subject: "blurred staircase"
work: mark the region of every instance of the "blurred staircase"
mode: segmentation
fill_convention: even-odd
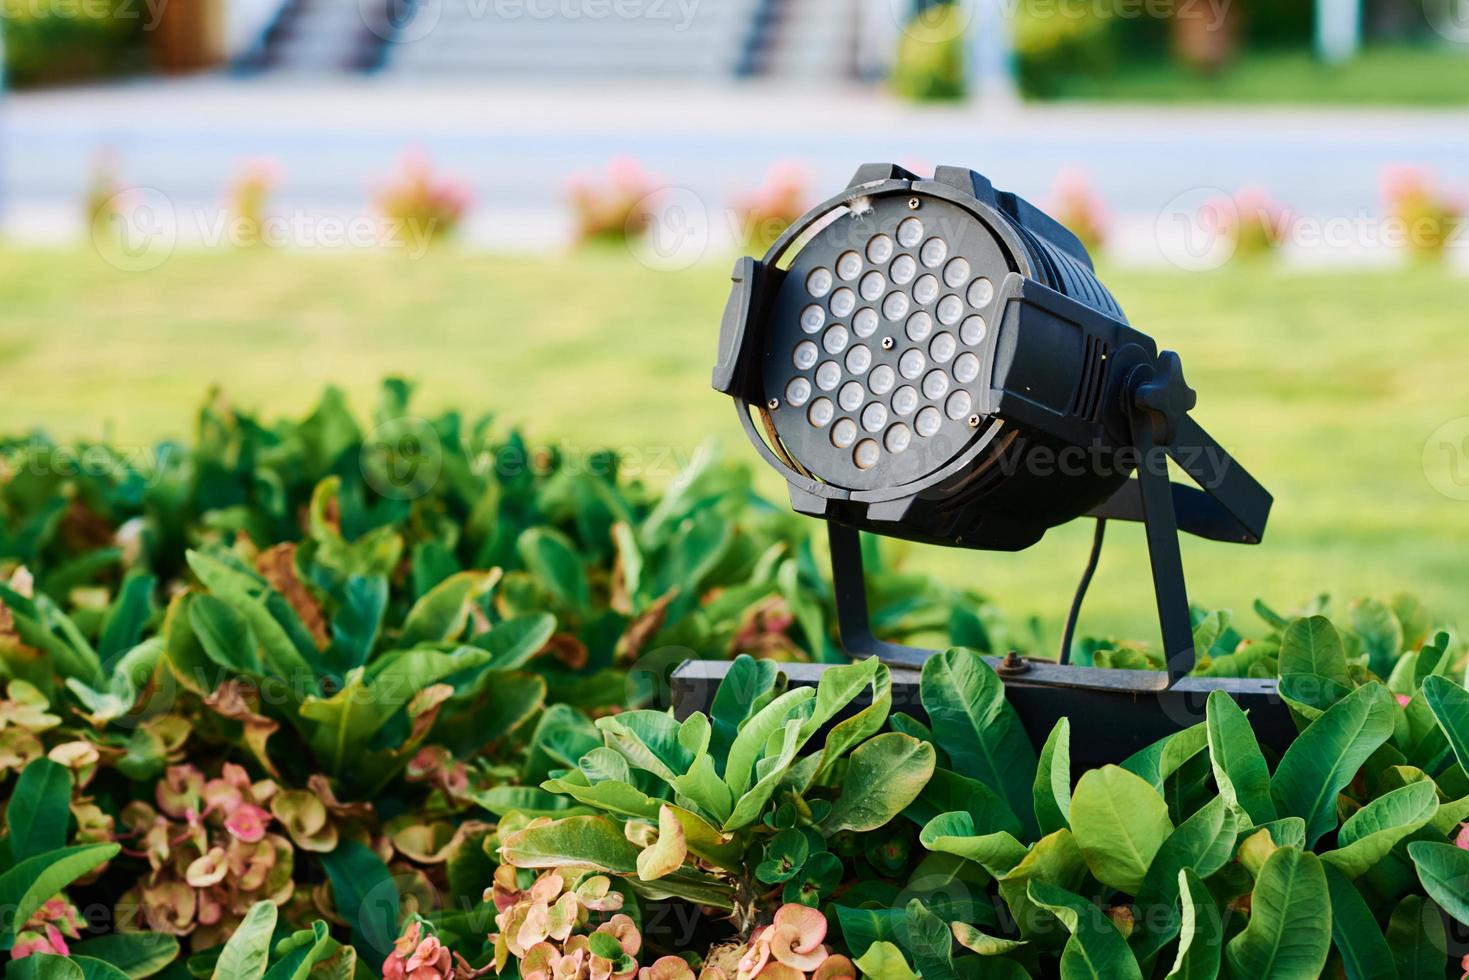
[[[246,69],[323,74],[372,70],[396,78],[482,78],[537,82],[653,79],[715,81],[737,77],[767,77],[785,80],[844,81],[857,76],[858,12],[865,3],[885,7],[890,0],[286,0],[255,49],[240,62]]]
[[[402,30],[405,41],[387,46],[383,73],[404,77],[459,76],[510,78],[529,81],[647,79],[719,79],[733,76],[743,54],[753,0],[427,0]]]

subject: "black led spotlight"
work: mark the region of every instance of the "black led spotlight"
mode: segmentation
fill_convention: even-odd
[[[1010,551],[1032,546],[1052,527],[1086,515],[1098,519],[1093,553],[1068,621],[1063,661],[1107,518],[1145,522],[1168,675],[1066,667],[1008,658],[1008,682],[1138,692],[1178,687],[1195,660],[1177,531],[1223,541],[1258,543],[1272,499],[1189,415],[1196,402],[1177,357],[1131,326],[1077,238],[1034,206],[965,168],[941,167],[927,180],[890,163],[861,166],[846,189],[796,221],[761,259],[741,258],[721,326],[713,387],[734,398],[740,419],[757,450],[787,480],[794,509],[828,521],[842,643],[850,656],[877,655],[894,666],[918,666],[930,652],[878,642],[868,627],[857,531],[965,548]],[[1169,481],[1170,459],[1198,488]]]

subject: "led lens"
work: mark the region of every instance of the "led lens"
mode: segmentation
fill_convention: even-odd
[[[852,313],[856,305],[856,297],[851,289],[843,287],[838,289],[833,293],[829,302],[831,311],[836,317],[845,317]]]
[[[815,365],[819,357],[819,351],[815,343],[808,341],[803,341],[796,345],[793,354],[793,364],[799,370],[807,370]]]
[[[929,347],[929,354],[933,361],[940,364],[947,363],[955,354],[957,345],[953,335],[947,332],[943,332],[935,336]]]
[[[841,387],[838,399],[838,403],[844,411],[853,412],[861,406],[865,395],[864,390],[859,382],[849,381]]]
[[[808,419],[812,425],[819,428],[825,426],[831,422],[835,412],[833,404],[829,399],[822,397],[812,402],[808,412]]]
[[[880,234],[871,239],[868,244],[866,250],[868,260],[875,264],[881,264],[887,262],[894,252],[894,244],[892,238],[884,234]]]
[[[911,432],[906,424],[899,422],[890,427],[885,435],[884,444],[888,451],[895,454],[903,452],[911,442]]]
[[[929,399],[936,401],[946,393],[949,387],[949,378],[942,370],[932,370],[923,379],[923,393]]]
[[[936,309],[937,317],[943,324],[951,326],[959,321],[964,311],[964,304],[957,295],[950,294],[944,297],[939,303]]]
[[[943,277],[946,284],[950,287],[956,289],[960,287],[970,278],[970,265],[963,257],[958,257],[948,262],[944,269]]]
[[[859,287],[862,297],[872,302],[882,295],[886,287],[882,274],[876,271],[871,271],[862,277]]]
[[[879,432],[887,422],[887,409],[881,402],[870,402],[863,410],[861,417],[862,427],[869,432]]]
[[[888,294],[883,301],[882,308],[883,315],[890,321],[896,321],[902,319],[907,313],[909,309],[909,300],[907,295],[902,292],[895,291]]]
[[[808,276],[806,281],[807,289],[811,296],[818,298],[824,297],[831,289],[833,284],[833,278],[830,270],[823,267],[813,270]]]
[[[972,400],[968,391],[960,389],[953,392],[946,401],[945,410],[949,418],[955,420],[963,419],[970,414],[972,406]]]
[[[897,229],[897,237],[899,244],[909,248],[916,246],[922,238],[924,231],[922,223],[917,218],[909,217],[900,222]]]
[[[943,239],[935,237],[924,242],[919,254],[920,259],[927,268],[935,268],[942,264],[947,256],[948,252],[947,244]]]
[[[919,399],[917,390],[905,384],[894,392],[891,402],[894,412],[901,416],[906,416],[912,413],[917,407]]]
[[[810,397],[812,391],[810,382],[805,377],[796,377],[789,382],[786,389],[786,401],[793,407],[802,407]]]
[[[850,339],[849,334],[846,328],[838,324],[829,328],[823,336],[823,347],[830,354],[837,354],[846,349]]]
[[[977,379],[980,369],[980,362],[977,356],[969,352],[965,352],[955,359],[953,370],[955,378],[960,384],[967,384]]]
[[[880,455],[880,450],[875,440],[867,439],[858,444],[854,452],[854,462],[860,469],[869,469],[878,462]]]
[[[919,436],[930,437],[938,432],[942,424],[942,417],[938,409],[928,406],[919,411],[915,419],[914,426]]]
[[[964,320],[960,330],[960,338],[964,344],[971,346],[978,345],[984,340],[986,333],[986,324],[984,318],[978,315],[972,315]]]
[[[967,299],[970,306],[977,308],[983,308],[991,302],[994,296],[994,287],[989,279],[981,277],[974,280],[969,286],[967,292]]]
[[[844,281],[853,281],[860,273],[863,266],[861,255],[854,251],[847,251],[840,256],[836,264],[837,275]]]
[[[853,332],[860,338],[870,337],[876,330],[879,324],[879,318],[877,312],[868,306],[857,311],[852,322]]]
[[[868,386],[875,395],[883,395],[890,391],[895,383],[896,379],[895,373],[892,367],[884,364],[873,368],[868,378]]]
[[[854,375],[860,375],[866,372],[871,364],[871,352],[869,348],[860,344],[851,348],[848,352],[845,360],[845,364],[848,372]]]
[[[939,290],[937,279],[931,275],[925,275],[918,278],[913,285],[913,295],[916,302],[922,306],[932,302],[937,297]]]
[[[921,310],[911,314],[906,323],[906,333],[910,340],[916,343],[921,343],[931,334],[933,325],[932,319],[927,312]]]
[[[917,271],[917,264],[913,257],[905,254],[894,259],[890,268],[890,277],[895,284],[904,285],[912,281]]]
[[[804,308],[800,317],[800,325],[806,333],[815,333],[819,331],[825,322],[825,313],[818,304],[811,304]]]
[[[859,431],[855,422],[849,418],[844,418],[837,421],[833,426],[831,432],[831,441],[837,448],[846,449],[850,447],[856,439]]]
[[[922,352],[915,348],[904,352],[899,361],[899,370],[903,377],[910,380],[918,378],[923,372],[926,366],[926,361]]]
[[[830,391],[836,388],[841,379],[841,371],[838,365],[833,361],[825,361],[817,369],[815,376],[817,386],[825,391]]]

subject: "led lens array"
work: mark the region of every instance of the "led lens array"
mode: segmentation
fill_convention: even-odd
[[[950,257],[950,245],[941,235],[928,235],[920,217],[902,218],[892,234],[875,233],[859,248],[843,250],[832,264],[817,266],[805,274],[804,289],[809,301],[800,312],[799,323],[805,338],[797,342],[789,358],[796,375],[785,385],[785,405],[802,411],[810,426],[826,430],[834,448],[850,452],[853,465],[864,471],[880,464],[884,452],[895,456],[938,435],[946,418],[957,422],[971,416],[975,400],[967,387],[978,379],[981,363],[977,352],[989,332],[983,312],[996,295],[992,280],[973,275],[969,261],[961,256]],[[896,369],[885,363],[874,366],[873,346],[900,346]],[[883,344],[870,343],[881,332]]]

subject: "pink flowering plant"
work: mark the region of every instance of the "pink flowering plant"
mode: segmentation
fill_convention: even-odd
[[[1453,244],[1463,241],[1463,225],[1466,211],[1465,202],[1446,193],[1438,187],[1432,175],[1421,168],[1407,165],[1395,165],[1383,169],[1380,179],[1381,193],[1387,216],[1395,223],[1394,236],[1400,246],[1416,257],[1439,257]]]
[[[580,244],[599,243],[617,244],[640,237],[646,233],[654,212],[656,194],[664,183],[631,156],[617,156],[599,172],[588,172],[576,175],[569,181],[567,189],[568,201],[573,216],[575,240]]]
[[[758,254],[767,250],[792,223],[803,215],[810,206],[809,177],[804,167],[794,161],[783,161],[770,166],[761,184],[748,192],[737,196],[730,202],[730,212],[738,240],[746,251]]]
[[[466,181],[436,171],[427,155],[419,150],[404,151],[399,161],[397,174],[385,182],[374,194],[374,202],[380,214],[398,231],[414,240],[437,240],[451,237],[458,228],[473,199],[472,191]]]

